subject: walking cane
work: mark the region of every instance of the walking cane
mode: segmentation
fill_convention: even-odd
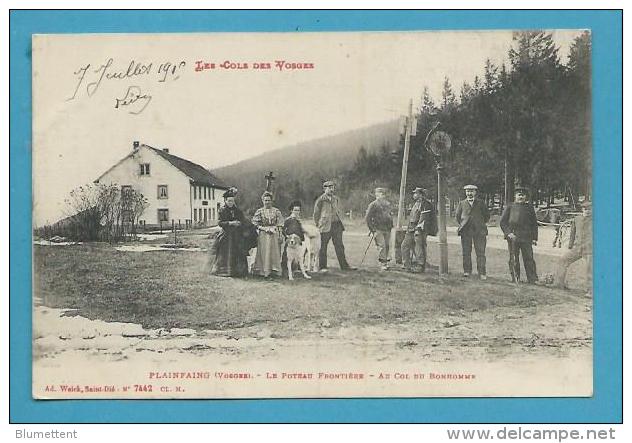
[[[368,251],[375,236],[375,232],[371,230],[370,234],[371,238],[370,238],[367,246],[362,259],[360,263],[360,267],[362,265],[366,257]]]
[[[515,251],[516,247],[515,243],[513,239],[508,239],[509,245],[509,255],[510,253],[509,263],[510,273],[512,278],[512,282],[516,284],[516,286],[519,285],[519,279],[517,275],[516,276],[515,261]]]

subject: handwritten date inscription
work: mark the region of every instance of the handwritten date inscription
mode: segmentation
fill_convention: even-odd
[[[103,63],[96,66],[89,63],[83,65],[73,72],[76,82],[73,94],[66,100],[69,101],[84,97],[90,98],[96,94],[104,82],[116,81],[121,82],[134,79],[146,79],[160,83],[165,83],[175,81],[180,77],[180,73],[186,65],[186,61],[157,63],[153,62],[148,63],[132,60],[121,68],[116,65],[114,58],[109,58]],[[130,114],[137,115],[144,111],[152,100],[152,95],[143,92],[139,86],[126,85],[124,95],[114,98],[114,109],[126,109]]]

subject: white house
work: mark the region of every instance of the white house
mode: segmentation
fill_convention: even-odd
[[[169,153],[169,149],[157,149],[135,141],[132,152],[109,169],[97,179],[94,183],[113,184],[119,185],[123,189],[130,187],[141,193],[148,199],[149,205],[141,217],[139,222],[148,226],[170,226],[172,221],[183,226],[205,226],[217,224],[218,211],[223,192],[229,188],[225,183],[202,166]]]

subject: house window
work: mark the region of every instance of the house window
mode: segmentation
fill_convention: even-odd
[[[150,174],[150,164],[148,163],[142,163],[144,164],[140,164],[140,174],[141,176],[145,175],[149,176]]]
[[[197,222],[198,218],[198,216],[197,209],[194,209],[193,212],[194,217],[194,221]]]
[[[193,186],[193,191],[194,197],[193,195],[194,200],[197,199],[197,187],[195,186]]]
[[[206,224],[207,220],[207,210],[208,209],[204,208],[204,221]]]
[[[212,198],[214,201],[215,197],[215,188],[212,188]]]
[[[207,199],[207,189],[208,188],[204,187],[204,199]]]
[[[128,196],[131,192],[132,190],[132,186],[130,185],[122,185],[121,188],[121,196],[126,197],[124,196]]]
[[[168,209],[158,209],[158,221],[161,222],[167,222],[169,219]]]
[[[167,199],[168,197],[168,189],[167,185],[158,185],[158,199]]]

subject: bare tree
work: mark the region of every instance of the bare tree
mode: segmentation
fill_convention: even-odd
[[[103,235],[107,241],[111,243],[118,240],[118,222],[120,218],[120,214],[119,201],[121,197],[121,193],[120,188],[116,185],[108,185],[98,184],[98,206],[101,217],[101,223],[103,227]]]
[[[127,188],[121,195],[121,203],[120,203],[123,220],[130,223],[131,227],[130,232],[135,239],[137,233],[136,228],[140,218],[149,205],[147,198],[139,192],[131,188]]]
[[[93,184],[88,184],[75,189],[71,192],[65,202],[71,215],[67,219],[67,224],[71,224],[75,227],[68,232],[75,232],[78,240],[93,241],[98,240],[101,223],[101,214],[99,206],[100,189],[99,185]]]

